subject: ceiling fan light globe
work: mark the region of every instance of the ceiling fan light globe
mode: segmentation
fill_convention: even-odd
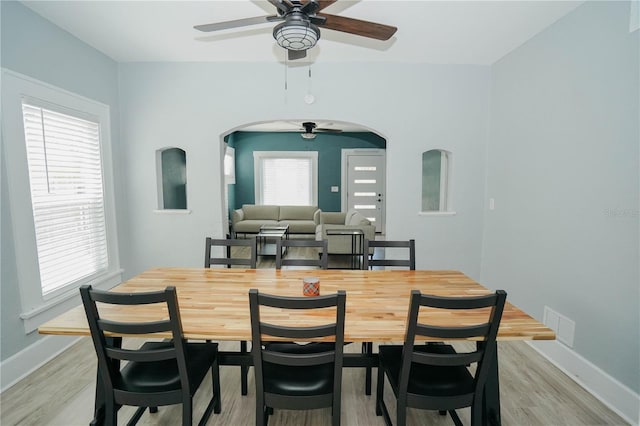
[[[316,135],[317,134],[311,133],[301,133],[301,137],[304,139],[310,140],[315,139]]]
[[[273,35],[276,40],[278,45],[288,50],[306,50],[314,47],[320,36],[320,32],[318,27],[308,22],[300,21],[295,22],[285,22],[278,25],[274,28]]]

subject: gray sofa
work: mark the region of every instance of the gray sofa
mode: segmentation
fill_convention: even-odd
[[[327,235],[327,229],[358,229],[363,231],[365,239],[375,240],[375,226],[361,214],[351,210],[347,212],[320,212],[321,222],[316,228],[316,240],[328,239],[328,254],[352,254],[352,243],[351,236],[345,235]],[[362,249],[357,242],[356,250],[361,251]]]
[[[320,224],[320,209],[316,206],[290,206],[260,205],[244,204],[241,209],[234,210],[232,213],[232,229],[235,234],[254,234],[258,233],[262,225],[289,225],[289,233],[294,234],[307,234],[314,235],[316,231],[316,227]]]

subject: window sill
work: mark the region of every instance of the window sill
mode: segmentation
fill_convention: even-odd
[[[157,209],[152,211],[154,212],[152,213],[161,214],[191,214],[191,210],[189,209]]]
[[[454,211],[450,211],[426,212],[422,211],[417,213],[420,216],[455,216],[457,213]]]
[[[25,333],[30,333],[36,330],[39,326],[48,321],[78,305],[80,296],[77,288],[73,288],[66,292],[46,301],[41,305],[19,315],[23,322]],[[103,290],[108,290],[122,282],[122,276],[123,270],[120,269],[113,272],[111,272],[92,280],[92,287]]]

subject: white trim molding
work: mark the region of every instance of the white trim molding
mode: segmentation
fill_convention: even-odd
[[[30,345],[21,351],[8,358],[0,363],[0,392],[3,392],[12,386],[79,341],[81,337],[75,336],[45,336],[35,343]]]
[[[632,425],[640,425],[640,395],[635,392],[571,349],[557,341],[536,341],[528,343],[531,347],[551,362],[591,394]]]

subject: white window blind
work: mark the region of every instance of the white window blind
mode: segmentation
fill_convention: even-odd
[[[42,294],[46,295],[74,282],[106,270],[109,263],[107,245],[99,123],[94,121],[50,110],[24,102],[22,106],[30,183]]]
[[[312,186],[312,163],[310,158],[264,158],[262,161],[262,203],[268,205],[312,205],[312,196],[311,192]]]
[[[317,151],[254,151],[255,204],[272,205],[317,205],[317,195],[318,155]]]

